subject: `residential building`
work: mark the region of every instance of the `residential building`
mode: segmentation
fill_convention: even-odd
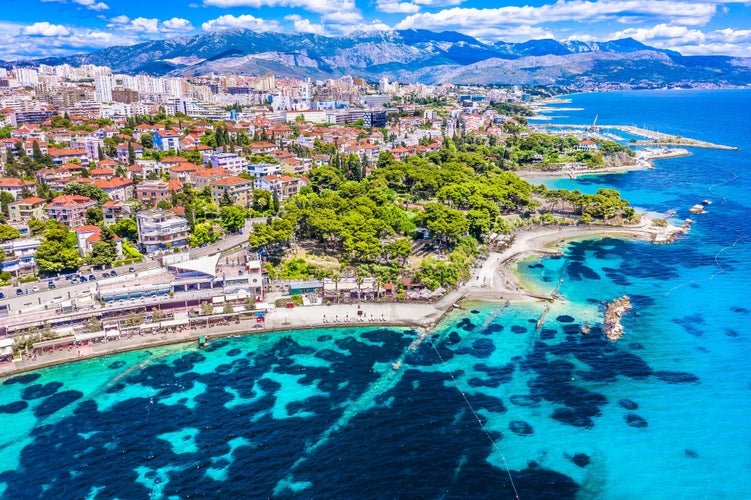
[[[234,176],[246,170],[247,164],[247,160],[236,153],[231,153],[215,152],[209,155],[204,155],[203,160],[205,165],[215,168],[224,168],[230,171]]]
[[[117,161],[123,163],[129,162],[129,153],[128,144],[132,144],[136,160],[143,158],[143,152],[144,148],[141,144],[133,142],[127,143],[122,143],[117,146]]]
[[[269,163],[260,163],[256,164],[252,164],[247,166],[247,172],[253,176],[257,178],[269,175],[279,174],[281,171],[281,167],[279,164]]]
[[[187,246],[187,238],[189,234],[189,228],[186,218],[178,216],[171,211],[158,209],[151,209],[153,210],[142,211],[137,214],[136,219],[138,230],[138,242],[139,246],[144,252],[149,253],[170,248],[181,247]]]
[[[170,130],[159,130],[152,133],[152,139],[153,147],[158,150],[164,152],[169,150],[180,151],[180,141],[177,132]]]
[[[102,205],[103,219],[104,225],[111,225],[125,218],[130,217],[132,210],[132,203],[108,200]]]
[[[252,202],[253,181],[235,176],[231,176],[213,181],[210,185],[212,204],[220,205],[225,196],[224,193],[228,192],[233,204],[241,206],[246,208],[250,206]]]
[[[127,200],[134,197],[134,187],[133,182],[131,179],[119,177],[115,177],[110,179],[98,179],[91,183],[101,189],[113,200],[120,201]]]
[[[14,196],[16,200],[20,199],[25,189],[33,195],[36,195],[36,184],[32,181],[28,181],[16,178],[0,178],[0,192],[7,192]]]
[[[146,180],[139,183],[136,189],[136,196],[139,202],[148,205],[155,206],[161,201],[171,202],[173,193],[182,189],[182,183],[177,180],[164,181],[158,180]]]
[[[193,189],[200,191],[211,184],[215,180],[230,176],[230,172],[224,168],[205,168],[191,175],[190,178],[191,184]]]
[[[96,206],[96,201],[84,196],[76,195],[62,195],[53,199],[46,207],[47,216],[51,219],[55,220],[71,229],[85,225],[86,221],[86,209]]]
[[[46,200],[38,197],[29,197],[8,205],[9,211],[9,217],[10,221],[27,221],[33,218],[41,220],[46,219],[44,207]]]
[[[80,255],[83,256],[92,252],[94,243],[101,240],[101,230],[98,226],[92,225],[85,225],[75,229],[77,239],[77,243]],[[118,257],[122,256],[122,241],[116,234],[114,237]]]
[[[279,200],[283,201],[299,193],[300,189],[305,183],[299,178],[283,175],[270,175],[255,179],[254,184],[255,189],[267,191],[277,194]]]
[[[82,166],[89,166],[89,157],[86,150],[75,148],[64,148],[60,149],[56,148],[48,148],[48,153],[51,157],[55,165],[61,165],[77,160]]]

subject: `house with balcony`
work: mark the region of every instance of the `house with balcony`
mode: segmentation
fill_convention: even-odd
[[[232,203],[246,208],[250,207],[252,200],[252,191],[254,187],[253,181],[235,176],[230,176],[213,181],[210,185],[212,204],[220,205],[225,196],[225,192],[229,193]]]
[[[9,213],[9,220],[15,222],[28,221],[33,218],[40,220],[46,219],[44,207],[46,203],[46,199],[35,197],[28,197],[8,205]]]
[[[127,202],[109,200],[102,204],[103,220],[104,225],[111,225],[123,219],[131,216],[133,203]]]
[[[152,209],[153,210],[141,211],[136,215],[136,219],[138,231],[138,244],[141,250],[147,253],[179,247],[186,247],[188,244],[187,240],[189,233],[189,227],[186,218],[178,216],[170,210]]]
[[[78,195],[62,195],[53,199],[46,207],[47,215],[49,219],[53,219],[72,230],[86,224],[86,210],[97,205],[96,201],[84,196]]]
[[[277,194],[279,201],[283,201],[299,193],[300,189],[306,183],[300,178],[283,175],[268,175],[254,180],[254,188],[260,190],[268,191]]]

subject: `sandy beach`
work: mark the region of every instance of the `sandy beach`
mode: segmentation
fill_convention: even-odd
[[[550,247],[570,239],[611,236],[642,239],[652,241],[670,238],[682,229],[671,226],[664,228],[653,227],[650,221],[646,220],[640,224],[629,226],[547,226],[518,231],[512,244],[502,252],[491,252],[480,268],[475,269],[469,281],[434,302],[401,302],[318,305],[268,310],[262,328],[253,318],[207,328],[195,328],[169,333],[146,333],[104,343],[97,343],[69,350],[65,349],[0,365],[0,377],[17,373],[94,357],[163,345],[197,342],[201,335],[210,339],[233,335],[320,328],[367,327],[387,326],[416,328],[415,343],[419,342],[461,300],[475,300],[507,302],[551,301],[554,297],[538,294],[526,288],[515,271],[516,264],[526,257],[537,254],[559,254],[561,249]]]
[[[475,300],[509,301],[514,302],[522,301],[553,300],[554,297],[539,295],[525,288],[514,269],[520,260],[535,254],[560,254],[560,248],[550,248],[555,244],[562,244],[568,240],[584,238],[613,236],[623,238],[636,238],[659,243],[668,242],[684,230],[674,226],[656,227],[645,217],[643,221],[637,224],[628,226],[550,226],[518,231],[511,245],[501,252],[492,252],[479,271],[467,285],[466,299]]]

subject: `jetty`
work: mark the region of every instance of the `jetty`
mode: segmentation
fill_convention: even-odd
[[[631,145],[638,146],[684,146],[700,148],[731,150],[738,150],[738,147],[719,144],[665,133],[646,129],[630,125],[597,125],[597,129],[604,128],[618,130],[634,136],[642,137],[644,140],[637,141]],[[577,124],[546,124],[545,128],[580,129],[592,133],[592,129],[591,125]],[[597,135],[596,129],[592,135]]]
[[[621,323],[621,317],[632,308],[629,296],[622,296],[624,297],[617,298],[608,304],[605,314],[604,323],[604,331],[607,338],[614,342],[621,338],[624,332],[624,329]]]

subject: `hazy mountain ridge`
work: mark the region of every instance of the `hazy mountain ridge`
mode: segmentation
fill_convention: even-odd
[[[736,58],[724,56],[684,56],[676,52],[653,48],[630,38],[605,42],[534,40],[521,43],[500,42],[487,44],[461,33],[418,30],[354,32],[342,37],[329,37],[311,34],[258,33],[242,29],[231,29],[199,35],[147,42],[131,46],[111,47],[89,54],[24,61],[26,65],[69,63],[73,65],[90,64],[111,66],[115,73],[146,73],[158,75],[198,75],[212,73],[262,73],[270,70],[280,76],[326,78],[349,74],[373,80],[383,77],[404,82],[443,83],[580,84],[584,82],[603,82],[664,85],[685,82],[736,85],[751,85],[751,58]]]

